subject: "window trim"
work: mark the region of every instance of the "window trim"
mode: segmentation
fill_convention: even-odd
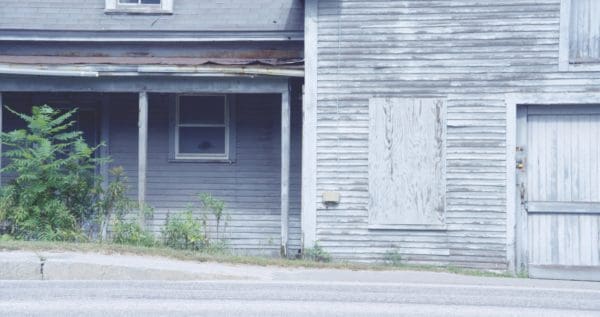
[[[560,15],[559,54],[559,71],[600,71],[600,60],[596,63],[575,63],[571,61],[570,54],[570,32],[572,0],[561,0]]]
[[[169,152],[169,160],[173,162],[220,162],[233,163],[235,159],[235,138],[236,130],[235,117],[234,96],[226,94],[212,93],[185,93],[175,95],[171,113],[171,117],[169,130],[171,135],[170,137],[171,141]],[[224,105],[225,116],[224,124],[183,124],[183,126],[194,127],[225,127],[225,154],[209,154],[179,153],[179,130],[182,125],[180,124],[179,111],[180,106],[179,101],[181,96],[221,96],[225,98]]]
[[[105,13],[114,13],[137,14],[173,14],[173,4],[174,0],[161,0],[161,4],[123,4],[119,3],[119,0],[105,0]]]

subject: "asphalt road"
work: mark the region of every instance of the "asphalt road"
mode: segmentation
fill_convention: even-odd
[[[430,283],[381,283],[270,281],[209,281],[187,282],[145,281],[0,281],[0,316],[229,316],[521,316],[600,316],[600,288],[594,286],[576,287],[572,284],[558,282],[541,285],[522,286],[523,282],[512,285],[499,285]]]

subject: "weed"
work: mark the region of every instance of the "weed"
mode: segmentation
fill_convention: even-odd
[[[309,248],[304,250],[303,258],[310,261],[321,262],[329,262],[331,261],[331,257],[329,253],[324,250],[318,243],[314,243],[316,244],[312,247],[314,248]]]

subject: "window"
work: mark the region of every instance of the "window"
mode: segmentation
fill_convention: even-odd
[[[445,100],[430,98],[374,98],[369,101],[369,155],[368,159],[369,171],[369,229],[426,230],[445,230],[445,224],[445,106]]]
[[[124,13],[145,14],[171,14],[173,11],[173,0],[105,0],[106,3],[105,12],[110,13]]]
[[[176,160],[230,160],[232,156],[233,136],[233,130],[230,124],[232,120],[231,109],[229,103],[229,97],[225,95],[181,95],[177,97],[172,130],[173,130],[173,158]]]
[[[561,7],[560,59],[559,64],[561,70],[600,70],[600,1],[596,0],[562,0]]]

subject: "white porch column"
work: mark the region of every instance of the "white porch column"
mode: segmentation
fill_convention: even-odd
[[[289,213],[289,188],[290,166],[290,144],[291,136],[290,129],[291,120],[290,101],[290,95],[289,90],[282,93],[281,127],[281,248],[280,250],[281,256],[287,256],[288,233]]]
[[[139,98],[138,135],[138,187],[139,217],[139,221],[143,228],[145,224],[144,213],[143,208],[145,204],[146,186],[146,176],[147,154],[147,148],[148,116],[148,99],[147,92],[139,92]]]
[[[302,248],[312,248],[317,240],[316,231],[317,223],[316,219],[317,201],[317,106],[317,26],[318,12],[317,0],[306,0],[305,5],[305,79],[303,99],[302,155],[302,165],[301,218]]]

